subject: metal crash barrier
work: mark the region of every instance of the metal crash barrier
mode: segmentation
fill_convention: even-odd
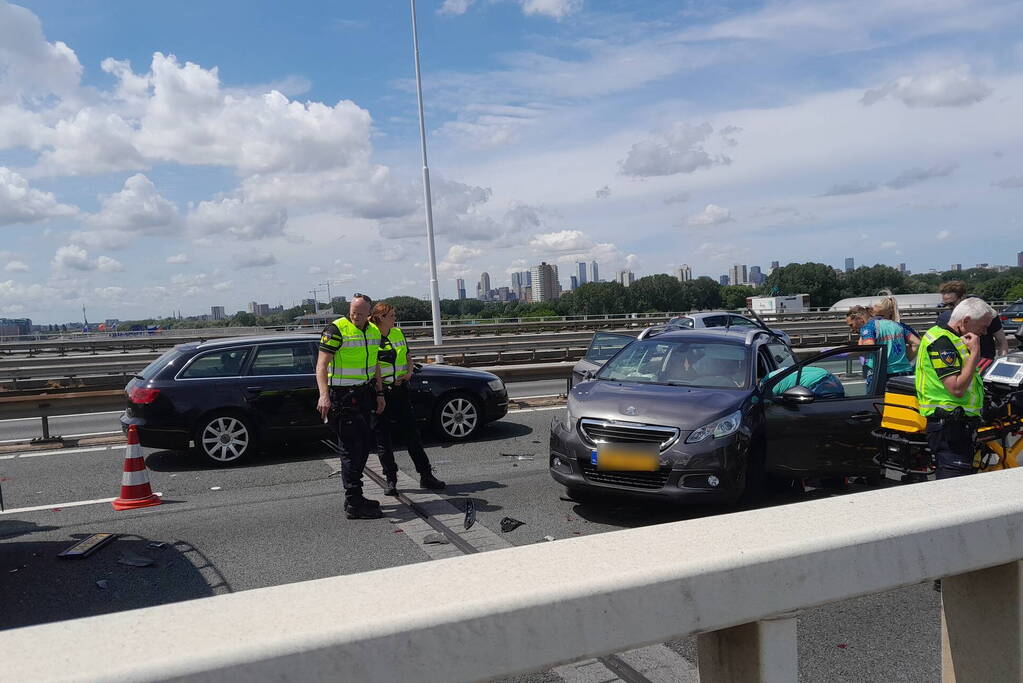
[[[0,632],[4,680],[163,680],[188,675],[210,680],[470,681],[534,670],[697,634],[701,683],[790,682],[798,679],[796,618],[800,609],[942,578],[949,660],[959,681],[1021,681],[1023,664],[1021,592],[1023,545],[1023,468],[795,504],[531,545]]]

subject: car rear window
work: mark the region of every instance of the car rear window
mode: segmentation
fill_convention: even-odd
[[[185,353],[177,349],[170,349],[146,366],[138,375],[141,379],[151,380],[165,368],[183,356]]]
[[[179,377],[187,379],[229,377],[238,376],[251,350],[251,347],[239,348],[209,352],[197,357],[180,373]]]
[[[1013,314],[1017,316],[1023,314],[1023,303],[1015,303],[1008,306],[1003,310],[1003,314]]]

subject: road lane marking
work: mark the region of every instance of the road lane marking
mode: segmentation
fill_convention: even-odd
[[[115,498],[100,499],[59,503],[28,507],[9,509],[0,512],[0,515],[6,515],[37,511],[68,508],[96,504],[109,503],[117,499]],[[158,492],[154,495],[162,497],[163,492]]]
[[[125,410],[118,410],[116,411],[105,411],[89,413],[73,414],[54,416],[49,417],[52,420],[76,417],[89,417],[101,415],[121,415]],[[0,420],[0,424],[11,422],[24,421],[39,421],[41,417],[31,417],[27,418],[13,418]]]
[[[0,455],[0,460],[20,459],[25,458],[80,453],[93,452],[122,449],[126,448],[126,445],[114,445],[110,446],[103,446],[79,448],[73,448],[34,452],[30,451],[12,454]]]

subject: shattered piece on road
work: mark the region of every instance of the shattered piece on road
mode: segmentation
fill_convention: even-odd
[[[517,460],[530,460],[534,459],[536,454],[530,453],[500,453],[500,456],[504,457],[513,458]]]
[[[509,532],[525,524],[525,523],[519,520],[509,517],[505,517],[501,519],[500,524],[502,532]]]
[[[81,558],[86,557],[98,549],[115,539],[117,534],[109,533],[97,533],[89,536],[58,553],[57,557],[68,558]]]
[[[545,541],[550,542],[555,540],[556,539],[552,536],[549,535],[545,536],[544,536],[542,540]]]
[[[122,552],[117,562],[124,565],[138,567],[146,567],[153,566],[156,562],[151,558],[140,555],[130,551],[122,551]]]
[[[469,498],[466,500],[465,517],[463,525],[465,530],[470,529],[474,524],[476,520],[476,511],[473,499]]]
[[[326,478],[330,478],[335,476],[339,476],[341,473],[341,469],[333,471],[329,474],[328,474]]]
[[[103,589],[107,589],[109,585],[108,581],[104,579],[105,580],[100,580],[96,581],[96,584],[98,588]]]
[[[219,486],[213,486],[215,487],[210,487],[210,490],[215,491],[221,490],[221,487]]]
[[[153,541],[148,543],[148,547],[153,548],[162,548],[166,546],[168,544],[165,542],[159,542]]]
[[[442,534],[438,533],[432,533],[426,535],[423,539],[423,544],[433,544],[440,545],[449,544],[449,540]]]

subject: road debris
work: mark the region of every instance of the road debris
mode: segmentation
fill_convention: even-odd
[[[476,511],[473,499],[470,498],[466,499],[465,517],[463,526],[465,530],[470,529],[476,521]]]
[[[210,487],[210,490],[213,491],[217,491],[221,490],[221,487],[219,486],[213,486],[215,487]]]
[[[544,536],[542,540],[545,541],[550,542],[555,540],[556,539],[552,536],[549,535],[545,536]]]
[[[532,460],[536,458],[536,454],[530,453],[524,453],[520,454],[516,453],[500,453],[500,456],[504,457],[513,458],[517,460]]]
[[[509,532],[525,524],[525,523],[519,520],[509,517],[505,517],[501,519],[500,524],[502,532]]]
[[[56,557],[67,558],[83,558],[88,556],[103,546],[115,539],[117,535],[112,533],[95,533],[77,542],[59,553]]]
[[[137,567],[149,567],[154,565],[155,563],[154,559],[125,550],[121,554],[117,561],[120,564]]]
[[[167,544],[166,542],[162,542],[152,541],[147,544],[149,548],[164,548]]]
[[[449,544],[449,540],[442,534],[438,533],[431,533],[424,536],[423,541],[424,544],[433,544],[440,545]]]
[[[109,585],[109,582],[107,580],[103,579],[104,580],[99,580],[95,582],[98,588],[103,589],[107,589]]]
[[[333,477],[338,476],[341,474],[341,470],[339,469],[328,474],[326,478],[330,478]]]

